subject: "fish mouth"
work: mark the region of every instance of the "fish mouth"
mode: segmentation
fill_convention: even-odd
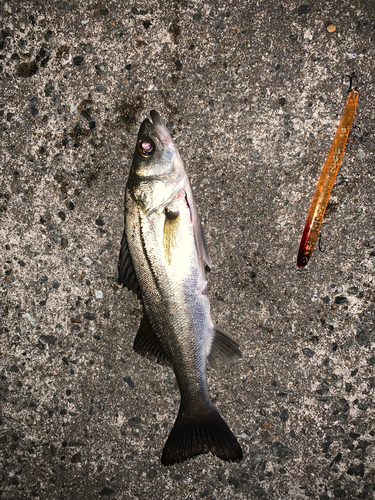
[[[149,118],[146,118],[142,123],[139,130],[138,136],[138,140],[143,137],[149,137],[153,135],[154,135],[155,130],[153,125],[150,121]]]
[[[154,110],[151,110],[150,113],[152,123],[148,117],[142,123],[139,132],[138,136],[138,140],[144,137],[152,137],[155,135],[161,144],[163,148],[168,148],[173,142],[168,130],[158,112]]]
[[[161,129],[166,130],[166,128],[159,114],[156,110],[151,110],[150,113],[151,118],[155,129]]]

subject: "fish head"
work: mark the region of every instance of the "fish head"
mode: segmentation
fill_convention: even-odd
[[[147,118],[141,124],[138,135],[130,174],[128,184],[128,188],[132,195],[141,206],[148,212],[153,211],[166,202],[177,192],[181,183],[186,176],[181,158],[169,132],[158,113],[154,110],[150,112],[151,120]]]

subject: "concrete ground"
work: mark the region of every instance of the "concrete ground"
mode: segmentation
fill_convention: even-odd
[[[1,132],[0,219],[0,391],[0,498],[5,500],[32,499],[228,499],[375,499],[374,324],[375,231],[374,106],[375,3],[363,0],[255,1],[189,1],[73,1],[4,0],[0,1],[0,128]],[[205,230],[213,265],[208,277],[213,320],[240,342],[243,356],[239,361],[207,372],[212,399],[243,447],[244,457],[241,463],[226,463],[208,454],[171,467],[161,466],[160,455],[178,410],[179,394],[172,371],[134,353],[131,346],[143,311],[134,294],[116,284],[118,252],[123,228],[123,198],[138,128],[151,109],[157,109],[169,126],[190,177]],[[322,253],[317,248],[304,271],[296,267],[297,252],[311,198],[346,101],[348,83],[341,78],[355,70],[360,92],[356,117],[322,227]]]

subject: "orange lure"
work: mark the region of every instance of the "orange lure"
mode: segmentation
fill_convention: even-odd
[[[310,259],[317,241],[324,215],[334,183],[343,155],[348,137],[354,117],[358,98],[358,93],[357,89],[349,89],[349,95],[340,122],[323,168],[314,194],[304,229],[300,244],[297,261],[298,267],[302,268],[306,266]],[[355,75],[353,74],[350,78],[350,86]]]

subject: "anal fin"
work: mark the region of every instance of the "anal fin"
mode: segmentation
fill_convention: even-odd
[[[214,337],[210,352],[207,358],[210,364],[214,366],[220,361],[227,361],[231,360],[235,358],[241,357],[241,352],[239,348],[239,344],[228,334],[215,324],[214,330],[215,329]]]
[[[133,347],[134,351],[143,356],[148,357],[154,359],[159,363],[166,365],[170,365],[168,358],[163,349],[160,342],[155,333],[145,311],[144,311],[140,326],[134,341]]]

